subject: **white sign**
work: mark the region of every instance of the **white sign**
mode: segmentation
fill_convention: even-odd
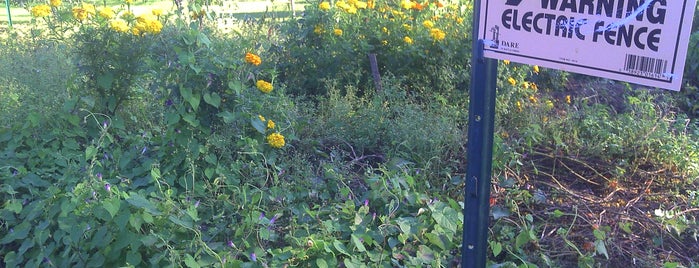
[[[696,0],[486,0],[481,3],[479,38],[484,41],[484,57],[518,62],[625,81],[633,83],[679,91],[680,89]]]

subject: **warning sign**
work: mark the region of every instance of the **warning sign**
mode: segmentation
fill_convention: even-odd
[[[485,42],[484,53],[486,57],[537,65],[678,91],[680,89],[696,0],[529,0],[496,0],[481,3],[479,38]]]

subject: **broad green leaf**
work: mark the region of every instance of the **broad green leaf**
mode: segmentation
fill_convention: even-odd
[[[501,218],[507,217],[511,215],[509,209],[503,207],[498,205],[494,206],[491,208],[492,214],[495,220],[497,220]]]
[[[324,259],[319,259],[321,258],[317,259],[316,260],[316,267],[321,268],[327,268],[329,267],[327,263]]]
[[[338,240],[334,240],[333,243],[334,248],[339,252],[345,255],[350,256],[352,255],[347,251],[347,249],[343,243]]]
[[[142,196],[137,194],[133,194],[127,199],[126,200],[128,203],[138,208],[142,208],[154,215],[160,215],[162,214],[149,200]]]
[[[491,249],[494,257],[497,257],[502,251],[502,244],[499,242],[491,241],[490,243],[489,241],[490,247]]]
[[[108,72],[104,74],[98,76],[96,80],[98,86],[104,89],[110,89],[112,86],[114,79],[114,75],[110,72]]]
[[[264,134],[265,134],[266,130],[266,122],[261,120],[257,117],[252,117],[251,120],[251,124],[259,133]]]
[[[185,259],[184,261],[186,266],[189,267],[193,268],[197,268],[201,267],[194,258],[194,257],[189,254],[186,254]]]
[[[25,221],[16,226],[10,228],[7,232],[5,236],[0,240],[0,244],[7,244],[16,240],[22,240],[26,238],[31,228],[31,226],[29,222]]]
[[[360,238],[358,237],[354,234],[352,234],[351,237],[351,239],[353,243],[359,252],[365,252],[366,250],[366,249],[363,244]]]
[[[517,249],[521,249],[521,247],[529,242],[530,242],[530,237],[529,230],[524,230],[518,234],[516,238],[515,245],[515,246]]]
[[[153,180],[156,181],[160,180],[161,176],[160,168],[159,170],[156,166],[153,169],[152,167],[150,174]]]
[[[142,257],[138,251],[133,250],[129,250],[127,253],[126,258],[127,263],[134,266],[138,267],[139,265],[142,261]]]
[[[193,223],[190,221],[183,220],[171,215],[171,216],[168,217],[170,221],[181,226],[189,229],[193,228]]]
[[[217,93],[213,92],[214,93],[208,93],[204,94],[204,101],[208,104],[217,108],[220,106],[221,102],[221,98]]]
[[[116,216],[119,210],[121,202],[121,200],[117,198],[109,198],[104,201],[103,204],[104,209],[110,214],[112,218]]]
[[[436,234],[431,232],[432,233],[426,233],[425,236],[429,241],[430,243],[435,245],[441,249],[443,250],[447,250],[447,245],[451,241],[448,241],[446,237],[443,235]]]
[[[18,214],[19,213],[21,212],[22,208],[23,207],[21,202],[14,200],[10,200],[12,201],[7,202],[5,206],[5,210],[6,209],[13,212]]]
[[[233,122],[235,119],[235,114],[234,114],[229,111],[223,111],[223,112],[216,114],[223,119],[224,123],[228,123],[226,124]]]
[[[608,259],[609,259],[609,256],[604,242],[600,240],[597,240],[594,242],[595,246],[596,253],[603,255]]]
[[[421,259],[424,263],[428,263],[432,262],[435,258],[434,253],[430,248],[424,245],[420,245],[418,248],[417,257]]]

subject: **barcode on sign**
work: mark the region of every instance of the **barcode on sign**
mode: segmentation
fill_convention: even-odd
[[[657,74],[661,74],[666,73],[667,69],[667,60],[636,55],[626,54],[624,68],[625,71],[633,71],[649,73]]]

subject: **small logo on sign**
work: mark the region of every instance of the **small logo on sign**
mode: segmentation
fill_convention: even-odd
[[[499,46],[499,28],[496,24],[496,26],[491,27],[490,31],[492,34],[492,39],[491,37],[492,42],[490,45],[491,48],[498,48]]]

